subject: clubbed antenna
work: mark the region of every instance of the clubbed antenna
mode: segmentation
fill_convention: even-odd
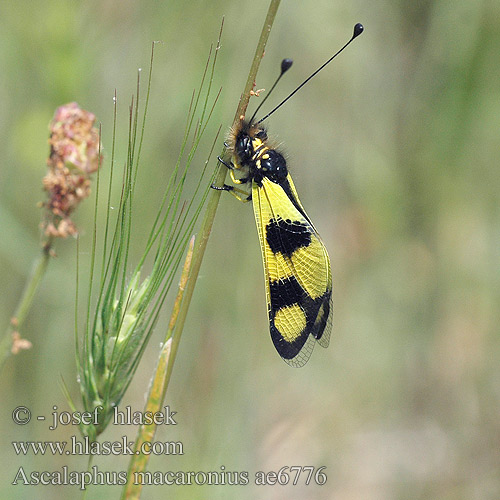
[[[252,123],[257,113],[262,106],[270,95],[285,72],[291,67],[293,63],[292,59],[287,58],[282,60],[281,65],[281,72],[269,91],[256,109],[252,116],[250,120],[250,124]]]
[[[282,101],[271,111],[265,116],[257,122],[257,124],[262,122],[270,116],[276,111],[289,99],[318,73],[326,66],[337,56],[357,37],[363,32],[364,28],[361,23],[357,23],[354,27],[353,34],[349,41],[329,59],[321,66],[314,72],[301,84],[290,94]],[[276,83],[277,82],[282,75],[281,74]],[[256,111],[261,107],[260,105]],[[265,100],[261,103],[262,105]],[[252,119],[253,120],[255,113]]]

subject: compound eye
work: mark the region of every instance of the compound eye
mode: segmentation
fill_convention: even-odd
[[[252,155],[252,149],[251,142],[249,137],[245,135],[245,136],[240,137],[237,141],[236,149],[240,157],[243,161],[248,161]]]
[[[252,147],[250,138],[247,136],[245,136],[242,140],[242,150],[245,156],[250,157],[252,154]]]

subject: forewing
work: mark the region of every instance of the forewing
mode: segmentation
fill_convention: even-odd
[[[316,230],[305,213],[298,199],[290,176],[288,176],[288,183],[281,185],[264,178],[260,185],[254,182],[252,192],[254,211],[263,257],[271,337],[278,352],[286,362],[294,366],[303,366],[310,357],[316,340],[324,347],[328,347],[332,321],[332,283],[329,256]]]

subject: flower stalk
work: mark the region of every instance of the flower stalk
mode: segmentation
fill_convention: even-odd
[[[42,225],[43,235],[41,254],[34,264],[33,269],[8,328],[0,343],[0,370],[10,354],[16,354],[31,347],[31,341],[21,338],[20,331],[32,304],[36,292],[47,269],[50,259],[54,254],[53,245],[56,239],[78,234],[77,229],[71,217],[82,201],[90,195],[91,175],[97,171],[101,162],[99,132],[94,126],[95,115],[80,108],[76,102],[58,107],[49,126],[50,134],[48,142],[50,146],[50,153],[47,161],[48,171],[43,180],[43,187],[48,196],[47,200],[39,205],[44,208]]]

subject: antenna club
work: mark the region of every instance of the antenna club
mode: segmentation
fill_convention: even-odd
[[[354,27],[353,35],[352,39],[356,38],[358,36],[364,31],[364,27],[361,23],[357,23]]]
[[[316,75],[337,56],[357,37],[365,30],[361,23],[357,23],[354,27],[353,34],[350,40],[339,50],[334,54],[321,66],[305,80],[292,92],[273,109],[256,123],[258,124],[264,121],[283,105],[287,101]],[[291,66],[292,62],[290,59],[284,59],[281,64],[281,73],[269,92],[254,113],[250,122],[252,124],[255,117],[257,112],[270,94],[286,70]]]
[[[281,74],[285,73],[291,67],[293,63],[293,60],[288,58],[286,58],[282,60],[281,65]]]

